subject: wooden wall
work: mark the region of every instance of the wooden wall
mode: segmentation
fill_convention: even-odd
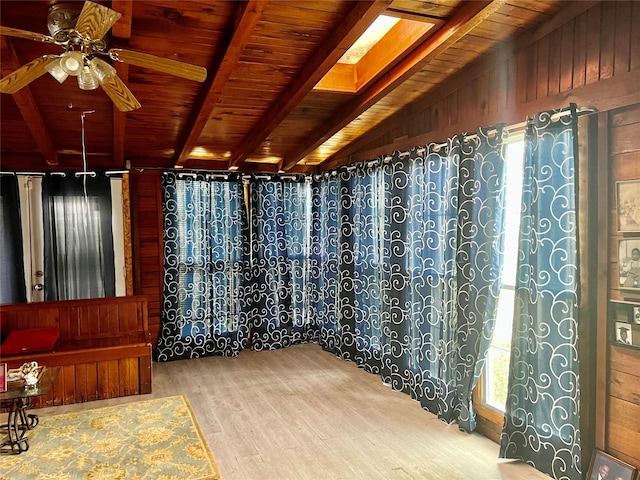
[[[638,72],[640,68],[640,2],[599,2],[569,2],[568,7],[549,22],[510,43],[503,44],[448,80],[335,155],[324,167],[328,168],[360,160],[367,160],[387,154],[396,149],[406,149],[432,141],[439,142],[452,135],[501,122],[515,124],[542,110],[564,107],[573,101],[582,107],[593,107],[603,112],[640,101]]]
[[[610,344],[608,367],[605,371],[607,392],[606,399],[606,427],[603,432],[608,450],[616,456],[640,468],[640,350],[634,350]],[[609,248],[608,269],[609,298],[616,300],[626,300],[640,303],[640,293],[631,291],[621,290],[618,286],[618,239],[623,238],[617,231],[618,221],[615,206],[615,182],[619,181],[640,179],[640,103],[625,108],[621,108],[603,115],[602,121],[607,127],[608,156],[610,169],[609,188]],[[640,238],[639,234],[624,234],[624,238]],[[609,333],[614,335],[610,328]]]
[[[512,124],[521,122],[538,111],[563,107],[574,101],[579,107],[592,107],[598,110],[592,137],[597,146],[591,162],[594,166],[590,182],[597,184],[597,192],[612,192],[616,180],[640,178],[640,135],[636,134],[640,120],[640,2],[572,2],[551,21],[512,43],[502,46],[453,76],[448,81],[395,116],[385,121],[323,165],[326,169],[434,141],[438,142],[452,135],[501,122]],[[611,288],[607,273],[615,270],[615,255],[610,245],[616,245],[614,232],[600,227],[611,224],[612,204],[606,195],[591,197],[598,210],[590,217],[593,240],[590,248],[598,281],[598,286],[582,319],[582,359],[590,366],[595,364],[597,375],[583,375],[583,393],[589,426],[583,429],[585,444],[597,446],[640,468],[640,355],[633,351],[608,346],[606,308],[609,298],[617,298],[618,292]],[[159,332],[162,276],[162,231],[160,177],[158,172],[132,173],[131,183],[135,292],[149,298],[149,325],[154,344]],[[484,421],[489,437],[500,430]]]
[[[148,317],[150,340],[155,350],[160,329],[160,316],[162,297],[163,267],[162,209],[161,186],[161,172],[152,170],[143,172],[135,172],[131,174],[130,185],[133,263],[134,277],[134,292],[138,295],[146,295],[148,302]]]
[[[2,356],[0,350],[0,363],[7,363],[10,368],[18,368],[27,361],[36,361],[41,365],[61,368],[48,395],[32,399],[32,406],[44,406],[61,405],[124,396],[150,393],[152,388],[151,351],[149,344],[147,316],[147,299],[141,295],[90,299],[12,304],[1,305],[0,327],[3,337],[15,330],[44,327],[58,327],[60,336],[52,351]]]

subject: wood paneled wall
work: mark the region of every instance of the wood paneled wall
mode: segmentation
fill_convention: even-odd
[[[150,393],[152,388],[151,351],[148,341],[147,300],[144,296],[127,296],[78,300],[7,304],[3,305],[0,314],[0,331],[4,337],[14,330],[43,327],[55,327],[59,329],[60,336],[53,350],[49,352],[29,353],[0,357],[0,362],[6,362],[10,368],[18,368],[27,361],[35,361],[48,367],[60,366],[60,371],[55,380],[51,391],[46,395],[33,399],[32,405],[37,407],[68,404],[124,396]]]
[[[515,124],[542,110],[564,107],[573,101],[580,107],[592,107],[600,111],[606,111],[640,101],[640,2],[572,2],[550,22],[511,43],[503,44],[445,82],[338,153],[323,167],[330,168],[359,160],[369,160],[376,157],[430,142],[440,142],[452,135],[499,123]]]
[[[132,222],[134,281],[134,294],[145,295],[148,300],[148,316],[150,339],[155,351],[160,330],[160,317],[162,297],[163,269],[163,235],[161,176],[161,172],[157,171],[132,172],[130,180],[131,216]]]
[[[610,347],[608,367],[606,371],[607,398],[605,440],[608,450],[616,456],[640,468],[640,351],[617,346],[613,343]],[[640,303],[640,294],[632,291],[620,290],[618,286],[618,241],[623,235],[617,232],[618,220],[615,205],[615,182],[619,181],[640,179],[640,103],[608,113],[605,118],[607,129],[608,156],[610,168],[609,195],[609,274],[609,298],[616,300],[628,300]],[[638,234],[625,234],[624,238],[639,237]]]

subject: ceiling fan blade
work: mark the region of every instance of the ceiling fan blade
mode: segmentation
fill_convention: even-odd
[[[46,66],[58,58],[54,56],[43,56],[35,59],[6,76],[0,80],[0,92],[3,93],[11,94],[15,93],[44,74],[47,73]]]
[[[123,49],[110,49],[109,54],[113,59],[144,68],[148,68],[191,80],[202,82],[207,78],[207,70],[203,67],[152,55]]]
[[[54,41],[51,36],[45,35],[38,33],[4,26],[0,26],[0,35],[10,36],[48,43],[53,43]]]
[[[98,4],[90,1],[86,1],[76,23],[75,30],[81,34],[94,40],[102,39],[109,30],[121,17],[120,13]]]
[[[132,93],[117,75],[113,75],[105,78],[100,85],[119,110],[124,112],[136,110],[141,107],[141,105]]]

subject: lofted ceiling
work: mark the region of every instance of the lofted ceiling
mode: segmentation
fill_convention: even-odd
[[[85,152],[89,168],[173,168],[252,171],[317,171],[340,150],[501,42],[506,41],[551,18],[567,3],[556,0],[504,0],[482,1],[438,0],[385,0],[363,1],[321,0],[222,1],[206,0],[117,0],[97,2],[122,14],[109,33],[109,47],[122,48],[205,67],[208,75],[203,83],[124,63],[112,62],[120,78],[143,106],[127,113],[119,111],[102,89],[82,91],[72,77],[60,85],[51,75],[43,75],[16,93],[0,95],[0,166],[3,170],[46,169],[78,169],[82,160],[81,115],[85,113]],[[378,66],[356,93],[314,88],[380,13],[412,21],[392,35],[367,62]],[[1,25],[47,35],[47,14],[56,1],[0,1]],[[1,39],[0,63],[2,78],[43,54],[61,54],[60,46],[4,35]],[[410,40],[410,28],[421,28],[420,23],[432,26]],[[407,49],[394,59],[391,52],[399,45]]]

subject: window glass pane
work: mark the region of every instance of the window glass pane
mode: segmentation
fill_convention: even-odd
[[[43,183],[43,201],[45,252],[45,279],[44,283],[45,299],[49,301],[106,297],[115,295],[115,275],[111,210],[111,191],[109,178],[100,176],[79,178],[69,175],[62,177],[45,176]]]
[[[483,404],[504,412],[507,393],[507,383],[513,319],[515,292],[514,288],[516,276],[520,221],[524,154],[524,142],[521,135],[511,138],[507,148],[506,212],[505,233],[505,247],[504,264],[501,279],[502,287],[499,294],[497,315],[493,339],[487,354],[483,385]]]
[[[517,255],[520,220],[523,173],[524,149],[524,141],[521,139],[517,141],[510,141],[508,145],[507,149],[506,214],[505,237],[505,249],[504,264],[502,276],[502,285],[515,285],[517,261]]]

